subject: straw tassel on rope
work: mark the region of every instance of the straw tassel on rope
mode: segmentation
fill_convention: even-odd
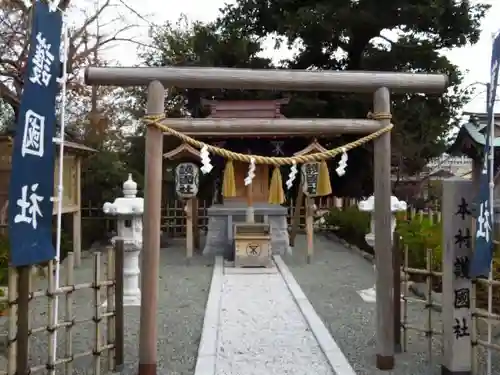
[[[236,195],[236,189],[234,169],[233,162],[230,158],[226,163],[223,175],[223,186],[222,193],[223,197],[227,198],[230,197],[235,197]]]
[[[273,204],[280,204],[284,203],[285,199],[285,194],[284,194],[282,178],[280,169],[277,165],[273,171],[269,191],[269,196],[268,203]]]
[[[319,167],[318,180],[317,195],[320,196],[328,196],[328,195],[332,194],[332,188],[331,184],[329,171],[327,163],[325,160],[321,161]]]

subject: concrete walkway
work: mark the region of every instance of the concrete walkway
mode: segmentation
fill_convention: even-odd
[[[355,375],[354,371],[279,255],[275,261],[277,267],[270,269],[244,269],[224,268],[222,259],[217,257],[206,308],[203,331],[194,375]]]

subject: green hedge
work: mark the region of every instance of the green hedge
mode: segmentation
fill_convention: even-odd
[[[409,267],[418,268],[422,269],[426,267],[426,261],[427,249],[431,250],[433,259],[432,263],[433,269],[437,271],[441,269],[441,261],[442,253],[441,249],[442,237],[442,227],[440,223],[433,223],[427,218],[421,219],[417,217],[411,220],[406,220],[404,215],[397,215],[397,231],[401,237],[402,246],[408,246],[408,263]],[[365,212],[359,211],[358,207],[352,206],[342,211],[335,208],[330,211],[325,218],[326,224],[337,236],[365,251],[373,254],[373,249],[367,245],[364,237],[370,230],[370,214]]]
[[[325,225],[331,229],[338,237],[343,239],[351,244],[356,246],[370,253],[373,253],[373,249],[367,245],[364,237],[370,230],[370,215],[365,212],[359,211],[357,207],[353,206],[347,208],[343,211],[336,208],[331,209],[329,213],[325,217]]]
[[[421,218],[416,217],[410,220],[406,220],[405,218],[400,216],[397,221],[397,226],[396,230],[401,237],[402,246],[408,246],[408,266],[414,268],[425,269],[427,266],[426,258],[428,249],[432,256],[431,265],[433,271],[441,271],[442,267],[442,224],[431,220],[425,217]]]

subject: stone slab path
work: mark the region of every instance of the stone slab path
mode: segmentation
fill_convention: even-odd
[[[276,257],[277,267],[260,271],[256,269],[240,269],[228,268],[224,270],[220,258],[216,263],[205,318],[195,375],[356,375],[353,370],[305,296],[281,258]]]

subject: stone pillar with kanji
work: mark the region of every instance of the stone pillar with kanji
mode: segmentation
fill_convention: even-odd
[[[472,310],[471,306],[472,296],[472,283],[469,273],[469,263],[472,255],[473,219],[471,214],[472,210],[474,189],[472,181],[458,178],[451,178],[442,181],[443,242],[442,247],[443,272],[442,287],[443,353],[442,374],[468,375],[472,373]]]
[[[140,306],[141,302],[140,275],[139,256],[143,241],[142,236],[143,229],[142,220],[144,209],[144,202],[143,198],[137,197],[137,183],[133,181],[132,174],[129,174],[128,179],[123,185],[123,197],[117,198],[113,203],[107,202],[103,205],[103,210],[105,214],[113,215],[117,217],[117,236],[112,239],[113,244],[118,239],[123,240],[124,244],[124,300],[124,306]]]

